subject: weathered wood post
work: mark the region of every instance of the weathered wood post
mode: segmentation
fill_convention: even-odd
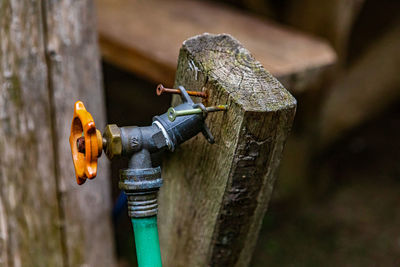
[[[50,106],[53,118],[52,120],[54,147],[57,156],[56,161],[55,175],[58,182],[59,199],[62,210],[65,240],[65,245],[68,261],[68,266],[77,266],[81,265],[110,267],[114,266],[114,245],[111,226],[111,193],[107,159],[103,157],[99,162],[99,169],[97,177],[92,183],[79,187],[74,180],[75,176],[68,139],[69,138],[74,102],[81,99],[93,115],[97,128],[103,129],[106,123],[99,50],[98,47],[94,4],[92,0],[75,1],[71,0],[62,0],[60,1],[44,1],[42,10],[45,17],[44,25],[47,66],[49,75]]]
[[[179,55],[175,86],[182,85],[186,88],[200,90],[205,87],[210,94],[209,105],[228,104],[230,109],[226,113],[210,114],[206,121],[217,142],[212,146],[200,135],[186,143],[164,161],[163,175],[165,183],[161,190],[159,198],[160,208],[160,236],[164,266],[248,266],[257,237],[272,191],[285,140],[291,127],[296,107],[296,101],[271,74],[266,71],[238,41],[228,35],[218,35],[204,34],[191,38],[184,42]]]
[[[107,166],[101,161],[101,171],[96,180],[90,186],[80,187],[76,184],[68,141],[69,131],[72,119],[74,102],[79,99],[86,101],[87,107],[95,116],[96,122],[105,124],[105,114],[101,84],[101,75],[93,7],[91,0],[75,1],[71,0],[47,1],[6,0],[0,2],[0,266],[10,267],[15,266],[114,266],[113,243],[110,219],[110,195]]]

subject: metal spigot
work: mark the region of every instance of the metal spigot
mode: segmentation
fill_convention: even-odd
[[[114,124],[107,125],[102,135],[96,128],[92,116],[85,108],[82,102],[78,101],[75,105],[75,111],[71,127],[70,144],[76,175],[77,183],[81,185],[88,179],[94,179],[97,173],[97,160],[103,149],[110,160],[119,157],[129,158],[129,165],[127,169],[121,170],[119,186],[128,196],[129,215],[136,218],[152,216],[157,214],[157,193],[162,184],[161,171],[160,166],[153,166],[152,155],[167,150],[173,151],[179,145],[201,132],[210,144],[215,141],[204,120],[209,112],[223,111],[227,110],[228,105],[220,105],[213,107],[206,107],[200,103],[194,103],[189,95],[206,98],[207,92],[187,91],[182,86],[177,89],[169,89],[160,85],[156,88],[158,96],[164,92],[180,94],[182,103],[163,114],[154,117],[152,125],[145,127],[138,127],[134,126],[120,127]]]

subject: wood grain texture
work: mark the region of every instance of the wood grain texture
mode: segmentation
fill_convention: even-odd
[[[97,43],[92,5],[91,1],[16,1],[11,0],[0,2],[0,171],[0,266],[114,266],[113,245],[109,219],[110,209],[110,199],[107,166],[103,163],[99,164],[101,172],[96,181],[85,187],[78,187],[75,183],[75,178],[68,141],[74,101],[82,98],[100,126],[105,121]]]
[[[52,140],[49,97],[47,83],[48,79],[45,58],[41,8],[40,1],[21,1],[7,0],[0,2],[0,155],[0,266],[63,266],[63,254],[58,202],[56,180],[53,169],[55,163],[52,147]]]
[[[324,41],[276,24],[266,20],[262,20],[223,5],[204,1],[182,0],[163,1],[159,0],[133,1],[129,0],[96,0],[101,52],[105,59],[110,62],[157,82],[162,82],[167,85],[172,85],[174,77],[179,48],[184,40],[192,36],[206,32],[213,33],[227,33],[237,37],[270,72],[284,82],[292,92],[296,93],[306,89],[308,85],[317,79],[325,67],[335,62],[335,53]]]
[[[52,111],[54,147],[57,162],[56,171],[59,187],[59,198],[63,209],[64,229],[68,266],[99,266],[109,267],[115,264],[113,240],[111,228],[111,192],[107,159],[103,157],[99,159],[98,174],[95,180],[89,181],[82,186],[76,184],[68,139],[75,101],[80,100],[84,102],[87,109],[93,116],[97,128],[103,129],[106,122],[100,63],[93,3],[91,0],[78,1],[70,0],[63,0],[59,1],[46,1],[44,5],[44,12],[46,16],[46,42],[48,70],[50,75],[49,86]]]
[[[295,115],[296,101],[271,74],[266,71],[240,43],[229,35],[217,35],[205,34],[186,40],[180,51],[175,86],[182,85],[187,88],[199,90],[204,87],[210,92],[209,105],[218,104],[229,104],[229,110],[223,113],[210,114],[206,121],[217,142],[213,145],[208,144],[200,134],[180,147],[164,161],[163,175],[165,182],[159,195],[160,211],[159,219],[160,227],[160,240],[164,266],[248,266],[265,211],[272,192],[275,176],[285,141]]]

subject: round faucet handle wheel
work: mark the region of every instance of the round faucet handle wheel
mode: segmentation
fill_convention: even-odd
[[[76,180],[79,185],[85,183],[86,179],[92,179],[96,177],[97,173],[97,158],[101,156],[103,144],[102,137],[100,131],[96,129],[94,121],[92,116],[86,109],[82,101],[76,101],[74,109],[74,113],[71,126],[71,130],[69,139],[71,150],[74,167],[75,168]],[[84,151],[82,148],[78,149],[78,143],[82,143],[82,136],[84,139]]]

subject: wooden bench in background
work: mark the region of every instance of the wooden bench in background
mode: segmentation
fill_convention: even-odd
[[[134,1],[130,0],[96,0],[100,46],[102,55],[106,61],[147,78],[157,83],[162,82],[169,86],[173,85],[179,49],[183,41],[192,36],[206,32],[213,33],[228,33],[235,37],[242,42],[271,74],[278,78],[292,93],[299,93],[306,89],[320,77],[320,73],[328,66],[335,62],[336,56],[331,47],[325,42],[319,39],[279,25],[264,19],[260,19],[237,10],[216,3],[199,1],[177,0],[164,1],[159,0]]]

